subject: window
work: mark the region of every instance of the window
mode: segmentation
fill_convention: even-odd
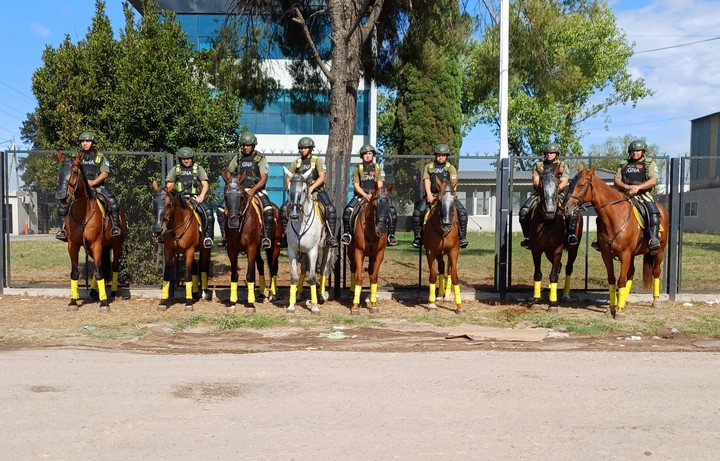
[[[473,206],[468,208],[469,214],[477,216],[479,215],[486,216],[490,215],[490,206],[491,190],[475,190],[473,193]]]
[[[694,201],[692,202],[686,202],[684,205],[684,216],[687,217],[697,217],[698,213],[697,208],[698,202]]]

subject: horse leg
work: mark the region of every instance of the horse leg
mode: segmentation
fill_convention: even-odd
[[[165,245],[163,252],[164,263],[163,274],[162,288],[161,301],[157,309],[164,312],[170,305],[170,299],[171,281],[173,277],[175,262],[175,250],[169,245]],[[172,288],[174,296],[174,285]]]
[[[549,301],[551,304],[556,304],[558,299],[557,294],[557,290],[559,278],[559,274],[562,268],[562,264],[563,246],[561,245],[556,247],[552,255],[551,264],[552,262],[551,270],[549,276],[550,282],[550,286]]]
[[[118,286],[120,267],[120,261],[122,256],[123,250],[123,243],[121,239],[113,239],[111,246],[112,248],[112,256],[111,269],[112,273],[111,292],[111,298],[117,296],[118,290]]]
[[[194,247],[187,248],[184,253],[185,259],[185,311],[192,311],[194,298],[193,297],[193,274],[194,254],[195,250]]]
[[[238,299],[238,262],[239,250],[237,240],[231,238],[229,233],[226,238],[227,246],[227,251],[230,264],[231,272],[229,304],[229,309],[233,310]]]
[[[102,239],[99,237],[96,241],[92,243],[90,250],[91,256],[95,264],[95,272],[94,274],[97,281],[100,304],[99,310],[102,312],[106,312],[110,311],[103,274],[103,267],[102,262],[103,254]]]
[[[534,267],[534,276],[533,274],[534,285],[533,294],[534,302],[537,303],[541,300],[542,286],[542,272],[541,268],[542,258],[542,251],[536,249],[534,245],[532,248],[532,256]]]
[[[370,279],[370,285],[371,289],[370,294],[370,301],[371,305],[369,309],[370,314],[376,314],[380,312],[377,306],[377,294],[379,275],[379,268],[384,258],[384,248],[379,251],[379,252],[375,257],[371,258],[371,263],[372,273],[369,275]]]
[[[459,246],[456,245],[452,247],[448,253],[448,267],[449,277],[446,283],[448,284],[452,281],[454,296],[454,302],[456,305],[456,313],[463,313],[461,294],[459,282],[459,277],[457,272],[459,255]]]
[[[200,273],[199,262],[194,257],[192,268],[193,275],[192,276],[192,291],[193,299],[196,300],[200,299],[201,295]],[[199,260],[199,254],[198,257]]]
[[[330,254],[332,250],[327,246],[323,248],[322,253],[319,257],[320,259],[320,269],[319,271],[321,275],[319,286],[320,291],[320,295],[326,302],[329,298],[329,294],[326,289],[326,287],[329,271],[328,263]]]
[[[247,269],[246,276],[247,294],[248,310],[254,312],[255,310],[254,305],[256,301],[255,294],[255,267],[259,251],[259,247],[255,245],[250,245],[247,249]]]
[[[200,252],[199,259],[199,267],[201,279],[201,286],[202,292],[204,299],[208,301],[212,300],[212,291],[209,290],[208,281],[208,277],[210,265],[211,254],[211,250],[203,247]]]
[[[437,256],[433,254],[431,250],[426,246],[426,257],[428,262],[429,272],[429,289],[428,302],[427,309],[437,309],[436,300],[436,286],[438,274],[435,265],[437,260]],[[441,278],[441,283],[442,285],[443,278]],[[442,287],[440,291],[442,295]]]
[[[630,269],[633,264],[632,257],[627,250],[620,255],[620,263],[619,276],[617,282],[617,310],[614,317],[619,320],[621,320],[625,318],[624,312],[629,293],[632,283],[628,283],[628,276],[630,272]]]
[[[355,276],[353,301],[351,309],[351,315],[358,315],[359,311],[360,297],[362,289],[363,277],[363,264],[364,256],[362,250],[355,248],[353,256],[355,269],[354,272]]]
[[[256,267],[258,274],[258,279],[257,277],[259,295],[263,298],[263,302],[265,302],[267,298],[266,295],[266,284],[264,268],[265,270],[264,261],[262,255],[263,251],[258,251],[256,259]],[[271,248],[266,250],[268,253],[273,249]]]
[[[279,269],[279,265],[280,245],[274,245],[271,252],[268,253],[269,264],[270,270],[271,279],[270,286],[268,290],[268,294],[266,300],[271,301],[277,299],[277,276]]]
[[[437,263],[439,278],[439,295],[442,299],[444,301],[449,294],[450,286],[448,285],[449,281],[447,276],[446,278],[446,272],[444,256],[441,248],[435,258]]]
[[[297,260],[297,251],[295,247],[291,244],[289,244],[287,249],[291,267],[290,293],[289,296],[289,304],[286,310],[287,313],[295,313],[295,306],[297,299],[297,284],[299,279],[298,275]]]
[[[70,299],[67,310],[70,311],[75,311],[79,308],[77,302],[79,298],[78,282],[79,278],[79,248],[71,248],[72,244],[71,241],[68,245],[68,252],[70,257],[71,263],[70,285],[71,291]]]
[[[306,255],[308,275],[308,281],[310,288],[311,297],[309,303],[308,303],[312,314],[319,314],[320,312],[318,305],[317,292],[316,264],[318,256],[318,247],[314,247]]]
[[[562,300],[566,302],[571,301],[570,292],[570,288],[572,276],[574,269],[574,263],[577,257],[578,249],[579,245],[575,245],[568,248],[568,257],[565,269],[565,279],[564,283]]]

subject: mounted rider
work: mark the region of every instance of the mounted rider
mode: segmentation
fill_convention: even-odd
[[[190,203],[194,202],[195,206],[200,209],[205,217],[205,224],[203,246],[208,249],[213,247],[214,226],[215,222],[213,212],[205,199],[209,189],[209,180],[205,170],[202,166],[194,162],[194,151],[188,147],[182,147],[176,152],[178,162],[168,173],[165,180],[167,191],[174,190],[188,198]]]
[[[239,137],[240,153],[234,155],[227,169],[232,174],[238,176],[246,175],[243,184],[251,200],[256,195],[261,199],[263,210],[263,235],[260,243],[263,249],[271,248],[275,216],[273,206],[265,189],[269,171],[267,159],[256,150],[257,138],[252,132],[246,132]],[[221,246],[225,246],[224,227],[225,221],[224,206],[219,206],[218,211],[218,222],[222,231],[223,239]]]
[[[651,255],[657,254],[660,246],[659,234],[660,220],[660,214],[651,191],[657,186],[659,173],[657,165],[653,159],[646,156],[647,146],[644,140],[634,140],[628,146],[628,154],[627,159],[622,161],[615,174],[614,185],[620,190],[630,197],[634,197],[644,205],[648,214],[648,228],[649,238],[648,245]]]
[[[338,247],[338,242],[336,237],[337,227],[337,220],[336,209],[324,187],[327,173],[327,169],[322,158],[313,154],[313,150],[315,146],[314,140],[310,137],[302,137],[298,142],[298,146],[300,157],[291,163],[289,170],[293,174],[297,173],[302,174],[312,169],[312,172],[307,180],[309,195],[315,193],[315,199],[325,207],[325,217],[330,230],[327,239],[329,246],[334,247]],[[288,217],[288,203],[287,201],[282,205],[281,216],[283,229],[287,229]],[[281,247],[287,247],[287,241],[284,233]],[[290,178],[287,178],[286,185],[290,184]]]
[[[353,186],[355,194],[345,208],[343,215],[343,223],[344,233],[341,238],[342,245],[349,245],[352,240],[352,229],[350,229],[350,221],[354,209],[362,198],[369,203],[376,188],[382,189],[385,179],[385,174],[381,166],[373,161],[377,151],[374,146],[370,144],[365,144],[360,148],[359,153],[362,160],[354,169],[352,175]],[[397,222],[397,213],[395,207],[391,203],[390,208],[390,223],[388,227],[388,233],[387,242],[388,246],[393,246],[397,244],[397,240],[395,235]]]
[[[413,224],[414,238],[412,244],[415,248],[420,248],[422,244],[421,237],[424,216],[428,208],[436,199],[436,195],[443,192],[438,190],[438,187],[436,179],[443,183],[458,181],[458,173],[456,167],[447,161],[450,154],[450,147],[446,144],[439,144],[434,148],[435,160],[426,164],[423,170],[423,179],[424,193],[423,197],[415,203],[413,214]],[[467,228],[468,218],[466,210],[462,203],[456,199],[455,205],[458,212],[459,230],[459,244],[460,248],[466,248],[468,245],[467,234]]]
[[[112,224],[111,233],[111,237],[117,237],[121,235],[119,215],[120,207],[115,197],[104,185],[105,180],[110,176],[110,165],[107,157],[96,151],[96,138],[93,132],[86,131],[81,133],[79,137],[79,141],[82,149],[83,157],[80,163],[89,184],[108,207]],[[61,221],[61,226],[56,234],[55,238],[63,241],[67,241],[67,236],[65,226],[65,221],[68,211],[67,207],[60,203],[58,205],[58,215]]]
[[[532,171],[532,179],[534,190],[533,194],[528,198],[521,208],[519,214],[519,219],[524,238],[520,245],[525,248],[530,248],[530,241],[529,237],[531,225],[532,210],[540,200],[542,192],[540,183],[545,167],[554,164],[554,170],[559,179],[558,192],[559,195],[564,192],[569,183],[569,171],[567,166],[564,161],[560,160],[560,145],[554,142],[549,142],[542,148],[543,160],[536,163]],[[575,246],[578,242],[577,236],[574,233],[574,226],[568,235],[568,243],[573,236]]]

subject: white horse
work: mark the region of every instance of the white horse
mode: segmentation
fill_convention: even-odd
[[[311,295],[308,307],[313,314],[319,314],[317,295],[317,285],[316,270],[321,274],[320,285],[320,292],[324,299],[328,299],[328,294],[325,289],[329,268],[328,261],[330,253],[329,248],[325,242],[324,233],[325,229],[320,212],[308,191],[307,180],[312,173],[312,169],[303,174],[293,173],[284,167],[285,176],[290,177],[288,205],[290,213],[288,223],[285,231],[288,245],[287,250],[291,265],[291,279],[289,303],[286,313],[294,313],[297,297],[298,285],[302,288],[302,283],[298,283],[307,272]],[[302,274],[298,274],[298,261],[301,261],[301,268]]]

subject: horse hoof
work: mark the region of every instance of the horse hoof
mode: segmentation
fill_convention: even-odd
[[[368,310],[370,314],[377,314],[379,313],[379,309],[376,307],[370,307]]]
[[[226,311],[230,313],[236,312],[235,311],[235,306],[234,304],[232,305],[227,306]]]
[[[355,305],[351,308],[350,313],[352,315],[359,315],[360,313],[359,306]]]
[[[256,309],[254,305],[251,305],[246,307],[246,313],[254,314],[256,311]]]
[[[425,304],[425,308],[429,310],[436,310],[438,307],[436,303],[430,303],[426,305]]]
[[[614,318],[616,317],[616,307],[614,306],[610,306],[608,312],[611,317]]]
[[[624,321],[626,318],[625,313],[621,311],[617,311],[614,317],[616,321]]]
[[[92,288],[89,292],[89,298],[94,301],[98,301],[99,299],[99,293],[97,290],[93,289]]]
[[[550,313],[557,313],[558,311],[558,307],[553,305],[552,305],[548,307],[547,311]]]
[[[206,290],[204,295],[204,299],[208,301],[212,301],[213,295],[212,291],[208,290]]]
[[[455,312],[457,314],[462,314],[464,313],[464,309],[459,305],[457,305]]]
[[[330,293],[326,291],[321,294],[323,301],[328,301],[330,297],[329,294]]]
[[[186,311],[193,311],[193,304],[191,300],[187,300],[185,304],[184,309]]]
[[[661,307],[661,303],[662,304],[659,298],[654,298],[652,303],[651,307],[656,308],[657,308]]]
[[[293,305],[289,306],[288,306],[286,310],[286,313],[290,314],[294,314],[295,312],[295,306]]]
[[[79,307],[77,303],[77,300],[73,299],[71,299],[67,307],[67,310],[70,311],[76,311],[80,308]]]
[[[312,305],[310,309],[311,310],[311,314],[315,315],[319,315],[320,314],[320,310],[318,306],[316,305]]]
[[[572,299],[570,295],[563,295],[561,299],[562,302],[572,302]]]

